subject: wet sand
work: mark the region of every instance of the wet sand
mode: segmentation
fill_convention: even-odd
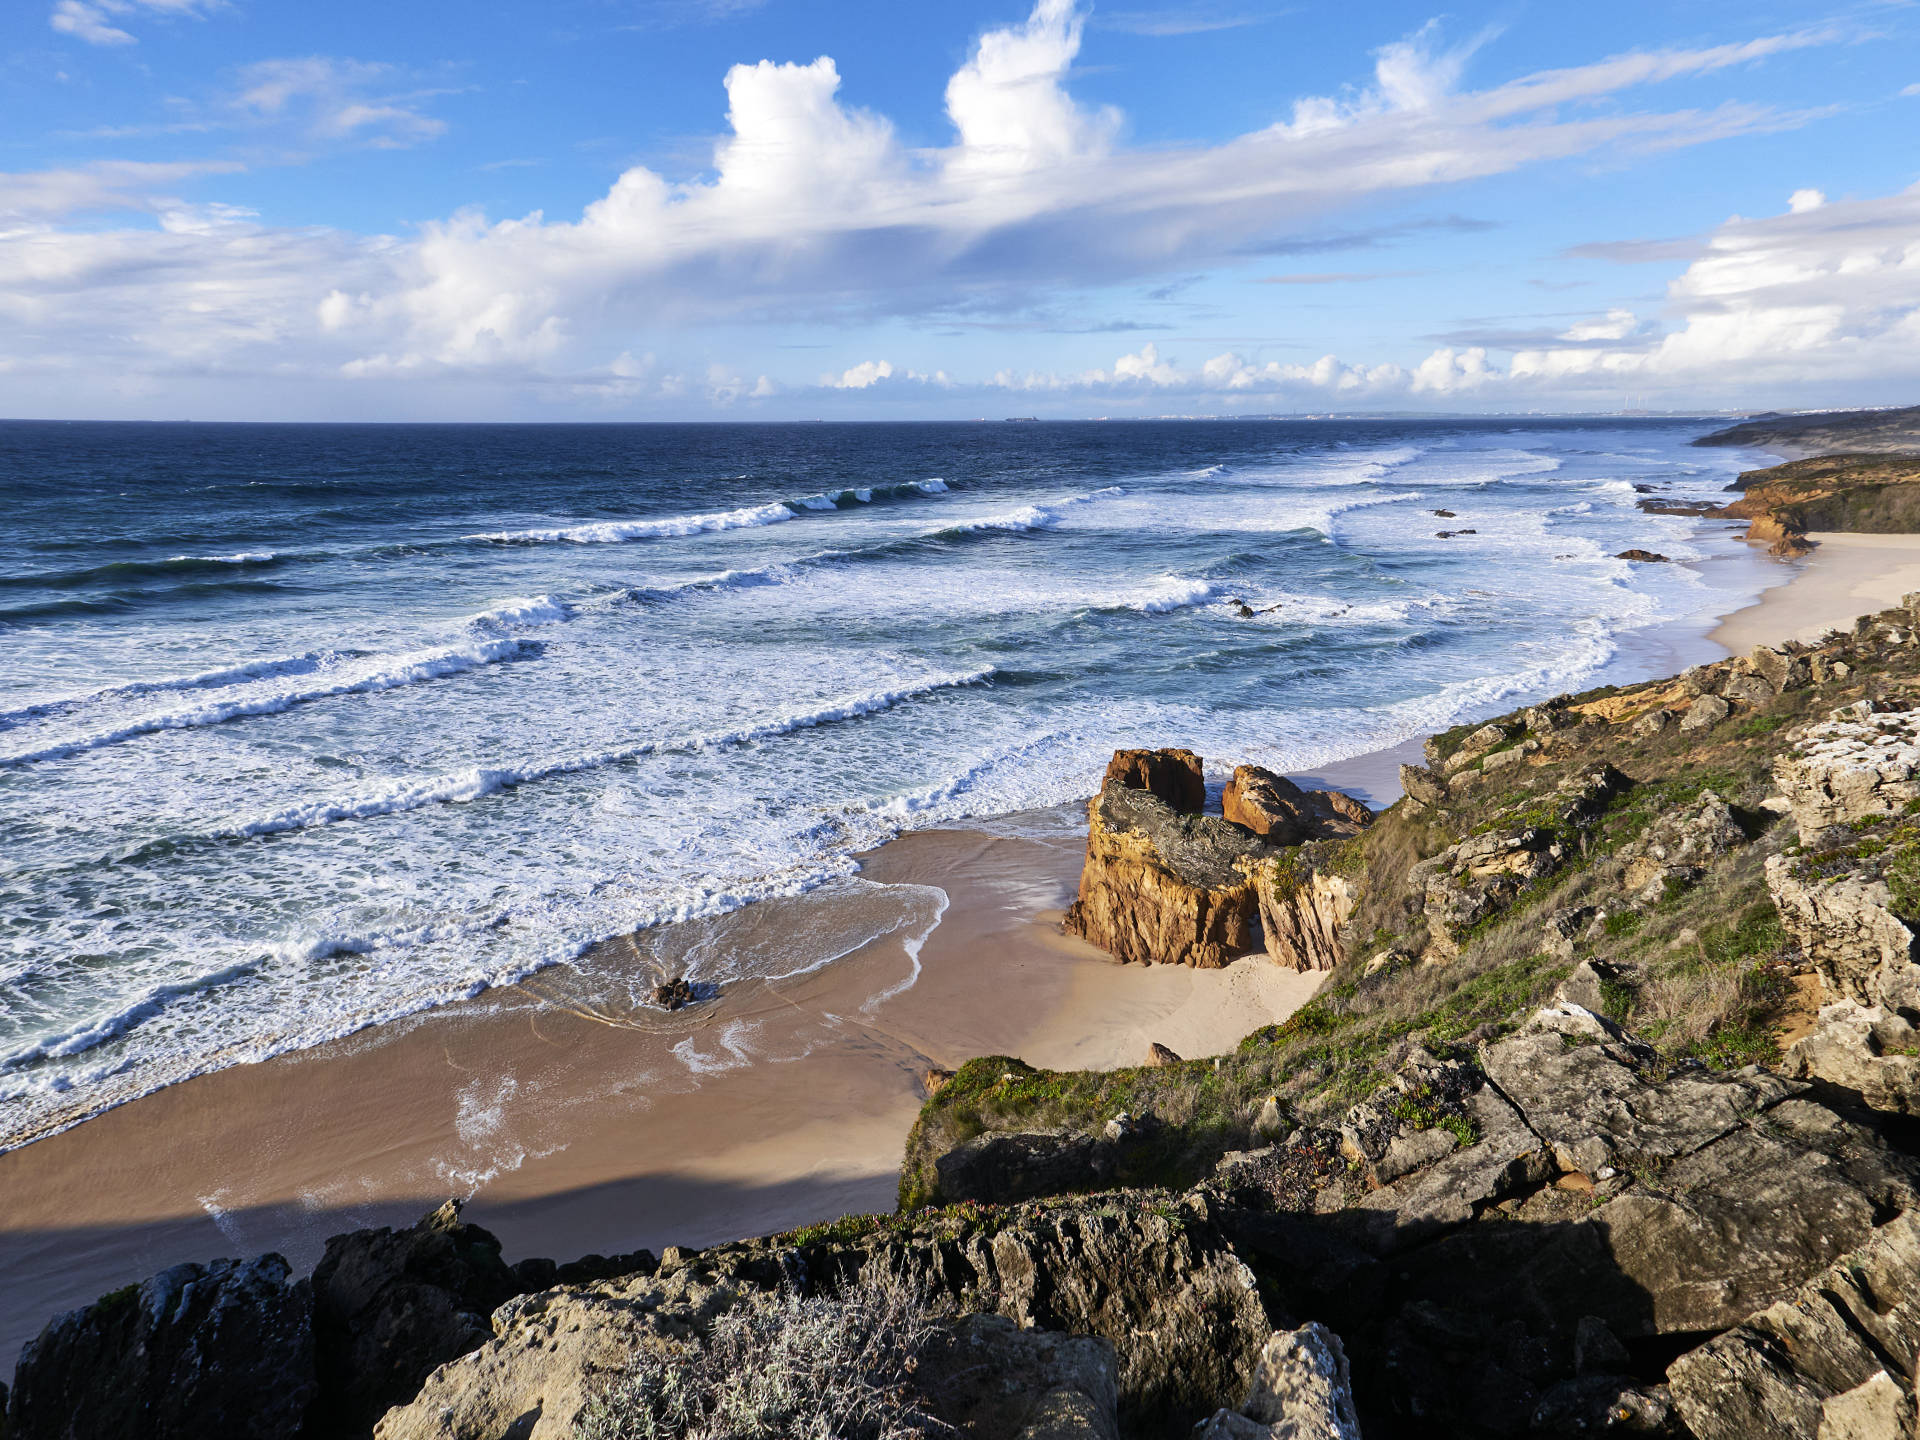
[[[232,1068],[166,1089],[0,1158],[0,1368],[50,1316],[178,1262],[278,1250],[303,1269],[319,1258],[326,1236],[369,1224],[407,1224],[451,1194],[471,1198],[467,1216],[500,1234],[509,1259],[709,1243],[893,1205],[899,1157],[923,1096],[924,1070],[1003,1052],[1043,1065],[1108,1067],[1141,1062],[1152,1040],[1192,1057],[1229,1050],[1245,1034],[1296,1009],[1320,983],[1253,957],[1220,972],[1122,965],[1059,932],[1058,919],[1076,884],[1085,840],[1058,816],[1029,835],[934,831],[908,836],[864,857],[861,877],[790,900],[769,900],[721,919],[646,932],[478,1000],[272,1062]],[[669,1016],[635,1001],[694,951],[754,956],[765,973],[840,954],[808,973],[728,984],[717,999]],[[1374,764],[1375,786],[1391,784],[1391,765]]]
[[[1753,605],[1730,614],[1710,637],[1732,653],[1744,654],[1755,646],[1791,640],[1812,641],[1829,629],[1850,627],[1855,617],[1898,605],[1903,594],[1920,590],[1920,535],[1819,532],[1808,535],[1816,548],[1803,559],[1779,562],[1779,580]]]

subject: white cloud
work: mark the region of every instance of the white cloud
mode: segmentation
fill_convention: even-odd
[[[1025,26],[987,32],[980,40],[971,60],[950,78],[946,91],[946,110],[959,136],[959,147],[947,157],[947,167],[957,175],[1013,174],[1070,163],[1106,151],[1121,122],[1117,111],[1084,112],[1063,86],[1066,73],[1081,45],[1083,20],[1073,0],[1038,0]]]
[[[822,384],[831,388],[847,390],[869,389],[880,381],[894,376],[894,368],[888,360],[862,362],[848,369],[837,378],[830,375],[822,378]]]
[[[315,140],[359,142],[390,149],[435,137],[445,132],[444,122],[421,113],[416,106],[426,93],[397,88],[395,70],[388,65],[324,56],[260,60],[240,70],[240,89],[231,102],[236,110],[252,118],[294,123]]]
[[[197,15],[216,4],[216,0],[120,0],[58,0],[49,17],[49,24],[56,31],[95,45],[112,46],[135,44],[136,36],[114,24],[110,17],[123,20],[146,13],[177,15]]]
[[[1461,88],[1472,44],[1443,49],[1432,26],[1376,54],[1371,84],[1344,97],[1300,100],[1289,119],[1222,144],[1125,148],[1117,113],[1080,106],[1067,88],[1084,26],[1073,0],[1038,0],[1025,22],[985,33],[945,90],[952,144],[909,151],[885,118],[841,103],[835,62],[737,64],[725,76],[729,132],[716,144],[712,178],[679,182],[635,166],[574,220],[457,213],[406,238],[279,230],[218,206],[187,207],[148,192],[184,183],[193,167],[124,167],[0,178],[0,211],[22,217],[19,230],[0,230],[0,316],[30,316],[30,326],[0,327],[0,364],[82,372],[108,361],[124,371],[167,375],[187,366],[239,377],[275,373],[551,386],[567,393],[688,395],[730,404],[761,389],[732,370],[617,374],[601,359],[638,334],[710,321],[986,313],[1018,307],[1054,286],[1084,288],[1194,267],[1320,232],[1341,211],[1587,154],[1697,143],[1796,123],[1796,117],[1749,106],[1664,111],[1588,104],[1662,81],[1736,66],[1825,38],[1801,33],[1702,50],[1637,53],[1472,91]],[[340,143],[398,145],[428,138],[441,128],[389,68],[322,56],[261,62],[245,71],[234,111]],[[1408,370],[1392,364],[1259,365],[1230,355],[1187,373],[1150,345],[1104,372],[993,383],[1163,391],[1185,384],[1246,396],[1291,386],[1357,395],[1478,390],[1496,373],[1483,351],[1446,352]],[[59,216],[117,204],[157,217],[149,228],[58,230]],[[827,383],[871,392],[880,379],[951,386],[945,373],[893,372],[870,360]],[[1593,329],[1579,354],[1614,336]]]
[[[1794,191],[1789,199],[1789,209],[1791,213],[1803,213],[1818,209],[1826,203],[1826,195],[1818,189],[1805,188]]]

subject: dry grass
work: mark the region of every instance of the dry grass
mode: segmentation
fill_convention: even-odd
[[[656,1351],[642,1350],[594,1402],[575,1428],[575,1440],[925,1440],[957,1433],[923,1409],[910,1381],[919,1359],[939,1332],[939,1318],[921,1285],[910,1276],[863,1277],[833,1294],[805,1297],[790,1292],[742,1304],[716,1319],[706,1336]]]

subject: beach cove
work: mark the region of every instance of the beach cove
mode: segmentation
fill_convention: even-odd
[[[925,1095],[925,1072],[996,1052],[1063,1069],[1142,1064],[1154,1042],[1190,1058],[1230,1051],[1247,1032],[1286,1017],[1318,983],[1253,957],[1218,972],[1122,965],[1057,931],[1080,870],[1085,818],[1071,800],[968,827],[920,829],[858,856],[858,870],[709,918],[653,927],[521,980],[255,1063],[230,1066],[162,1086],[0,1156],[0,1182],[13,1202],[0,1233],[0,1284],[34,1302],[8,1314],[0,1349],[19,1345],[51,1314],[180,1260],[277,1250],[305,1267],[329,1235],[361,1225],[408,1223],[449,1196],[470,1200],[469,1217],[498,1233],[513,1257],[705,1243],[891,1205],[902,1142]],[[1418,460],[1403,447],[1381,460],[1340,457],[1336,488],[1357,491],[1354,523],[1323,510],[1309,521],[1347,538],[1329,547],[1342,561],[1354,544],[1433,546],[1429,520],[1374,521],[1418,505],[1395,471]],[[1667,548],[1698,529],[1697,557],[1680,566],[1606,566],[1663,587],[1697,568],[1723,593],[1750,594],[1776,575],[1813,573],[1819,555],[1796,570],[1726,542],[1724,527],[1639,516],[1627,487],[1608,496],[1624,524],[1657,526]],[[1225,711],[1200,738],[1213,766],[1351,746],[1348,723],[1306,715],[1281,736]],[[1664,675],[1719,654],[1691,613],[1663,625],[1624,629],[1608,643],[1608,677]],[[1418,744],[1410,741],[1293,773],[1386,806]],[[1199,580],[1177,597],[1161,585],[1123,618],[1227,612],[1257,590]],[[1522,675],[1488,693],[1545,693],[1558,677],[1591,676],[1592,633],[1581,632],[1564,658],[1534,644]],[[1277,617],[1310,634],[1347,624],[1402,626],[1393,609],[1284,602]],[[1539,523],[1517,508],[1506,520],[1473,513],[1499,554],[1540,554]],[[717,973],[718,996],[667,1015],[646,1003],[660,979]],[[1152,717],[1127,711],[1126,727],[1089,744],[1166,738]],[[1514,484],[1474,473],[1442,451],[1446,485]],[[1052,536],[1076,521],[1020,514],[1013,532]],[[1485,710],[1469,687],[1435,718]],[[525,607],[511,624],[559,625],[546,610]],[[1498,467],[1530,474],[1523,452],[1504,451]],[[726,539],[767,529],[750,524],[701,532]],[[901,497],[906,515],[940,494]]]
[[[518,1259],[710,1243],[893,1206],[902,1144],[926,1094],[926,1071],[1001,1052],[1050,1069],[1102,1069],[1142,1063],[1154,1042],[1189,1058],[1230,1051],[1245,1033],[1283,1019],[1313,994],[1325,976],[1289,972],[1256,954],[1219,971],[1122,964],[1058,929],[1083,861],[1084,820],[1067,806],[978,829],[909,834],[865,855],[852,890],[761,903],[716,922],[611,942],[598,959],[615,974],[653,976],[662,952],[715,945],[751,946],[865,908],[888,934],[805,976],[732,990],[694,1009],[666,1014],[614,1000],[585,974],[548,972],[519,986],[257,1066],[231,1068],[160,1091],[0,1158],[0,1184],[12,1200],[0,1231],[0,1283],[49,1303],[10,1320],[0,1344],[9,1354],[55,1312],[182,1259],[275,1250],[308,1267],[328,1236],[359,1226],[406,1226],[451,1194]],[[1850,622],[1855,604],[1896,602],[1920,541],[1862,546],[1876,567],[1835,546],[1844,585],[1819,556],[1786,562],[1737,552],[1714,564],[1749,565],[1771,585],[1756,604],[1725,618],[1709,643],[1694,630],[1641,638],[1634,657],[1653,675],[1721,654],[1725,635],[1749,644],[1757,623],[1825,628]],[[1398,765],[1420,760],[1412,742],[1296,777],[1386,805],[1399,795]],[[667,1091],[657,1081],[678,1068],[687,1078]],[[761,1064],[735,1053],[750,1036]]]

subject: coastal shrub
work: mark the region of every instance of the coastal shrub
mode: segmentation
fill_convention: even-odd
[[[938,1335],[940,1317],[915,1277],[885,1274],[863,1277],[836,1292],[806,1297],[790,1292],[740,1306],[718,1317],[705,1335],[638,1351],[589,1406],[573,1432],[577,1440],[912,1440],[958,1433],[925,1410],[910,1381],[921,1357]]]

